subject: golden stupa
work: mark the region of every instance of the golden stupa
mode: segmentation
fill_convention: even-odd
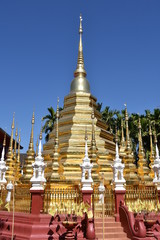
[[[142,184],[147,183],[151,183],[152,185],[152,179],[149,175],[150,171],[147,161],[146,157],[145,159],[145,154],[143,148],[143,143],[141,129],[141,121],[139,116],[138,126],[139,132],[138,136],[139,146],[139,150],[138,159],[139,157],[138,164],[138,175]]]
[[[138,185],[139,183],[139,179],[137,173],[137,169],[135,163],[134,155],[133,154],[131,140],[129,134],[128,120],[128,116],[127,107],[125,103],[125,114],[126,132],[126,146],[124,150],[124,154],[122,154],[122,158],[125,165],[124,172],[124,176],[127,184],[130,185]]]
[[[79,31],[80,37],[79,46],[77,67],[74,73],[74,78],[71,83],[70,92],[64,99],[64,106],[62,111],[57,116],[57,120],[55,123],[53,131],[50,133],[48,142],[43,145],[43,154],[44,158],[47,163],[46,176],[50,182],[66,182],[73,184],[79,184],[81,177],[81,170],[80,165],[84,156],[85,135],[85,131],[87,128],[89,155],[94,166],[92,172],[95,183],[99,181],[99,176],[103,171],[106,181],[112,181],[112,171],[111,166],[115,153],[115,144],[113,141],[113,134],[106,130],[107,126],[102,120],[100,112],[96,110],[97,105],[96,104],[97,99],[90,93],[90,85],[86,77],[86,72],[84,66],[82,39],[82,18],[80,15],[80,26]]]

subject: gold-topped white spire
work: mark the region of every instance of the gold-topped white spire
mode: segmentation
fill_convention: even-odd
[[[90,93],[90,88],[88,80],[86,78],[86,74],[87,76],[84,66],[83,50],[82,39],[83,30],[82,27],[82,16],[80,13],[80,21],[79,32],[80,38],[79,43],[78,56],[77,67],[74,73],[74,78],[71,84],[71,93],[76,92],[85,92]]]

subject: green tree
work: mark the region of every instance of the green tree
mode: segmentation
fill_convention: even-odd
[[[45,132],[46,136],[45,137],[46,143],[49,139],[49,133],[53,130],[55,119],[56,121],[56,113],[53,108],[54,107],[52,107],[48,108],[48,110],[49,114],[48,114],[42,118],[43,121],[46,120],[44,125],[43,126],[42,131]]]
[[[102,121],[103,119],[106,123],[108,127],[107,130],[109,130],[115,132],[116,122],[117,117],[119,113],[119,111],[117,110],[111,110],[109,106],[105,106],[107,107],[102,111]]]

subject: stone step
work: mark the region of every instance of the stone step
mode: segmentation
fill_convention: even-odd
[[[112,227],[108,227],[108,226],[104,228],[104,232],[106,233],[110,233],[117,232],[124,233],[123,228],[121,227],[114,227],[116,226]],[[96,233],[98,234],[99,233],[103,233],[103,230],[101,225],[100,227],[96,227]]]
[[[115,218],[113,217],[105,217],[104,220],[106,222],[115,222]],[[103,222],[103,221],[102,217],[98,218],[95,217],[95,222]]]
[[[113,217],[105,217],[104,220],[104,239],[107,240],[129,240],[129,239],[123,229],[120,222],[115,222],[115,218]],[[103,240],[103,222],[102,218],[95,218],[95,226],[96,238],[99,240]]]
[[[106,232],[104,233],[105,239],[108,238],[112,239],[115,238],[124,239],[122,238],[127,237],[126,233],[122,232],[116,232],[108,233],[110,232]],[[96,236],[99,238],[97,239],[102,238],[103,238],[103,233],[96,233]]]
[[[116,227],[121,227],[121,223],[119,222],[104,222],[104,227],[113,227],[118,228]],[[103,222],[97,222],[99,223],[95,222],[95,227],[102,227],[103,226]]]

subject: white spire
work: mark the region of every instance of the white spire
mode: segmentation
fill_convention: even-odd
[[[157,144],[156,145],[156,159],[159,159],[159,150]]]
[[[85,157],[89,158],[88,157],[88,148],[87,141],[87,137],[85,137]]]
[[[30,180],[31,184],[32,182],[32,186],[30,190],[44,190],[44,184],[46,181],[46,180],[44,176],[44,170],[46,166],[46,164],[44,162],[44,158],[42,156],[42,142],[41,144],[42,138],[42,126],[41,129],[39,140],[40,140],[39,142],[38,155],[35,159],[35,161],[36,162],[32,163],[33,171],[33,175],[31,179]]]
[[[90,160],[88,156],[88,152],[87,139],[87,131],[85,131],[85,156],[83,160],[83,162],[80,166],[82,170],[82,175],[81,180],[82,186],[82,190],[92,190],[92,186],[91,186],[93,182],[92,176],[91,175],[91,171],[93,167],[93,165],[94,164],[90,163]]]
[[[116,143],[116,159],[119,159],[119,152],[118,147],[118,143]]]
[[[3,146],[2,154],[1,157],[1,161],[4,161],[5,151],[5,146]]]
[[[40,139],[39,144],[38,157],[41,157],[42,155],[41,150],[42,152],[42,146],[41,141]]]
[[[42,142],[41,144],[42,138],[42,125],[41,128],[39,139],[39,143],[38,152],[38,157],[41,158],[42,156]]]

